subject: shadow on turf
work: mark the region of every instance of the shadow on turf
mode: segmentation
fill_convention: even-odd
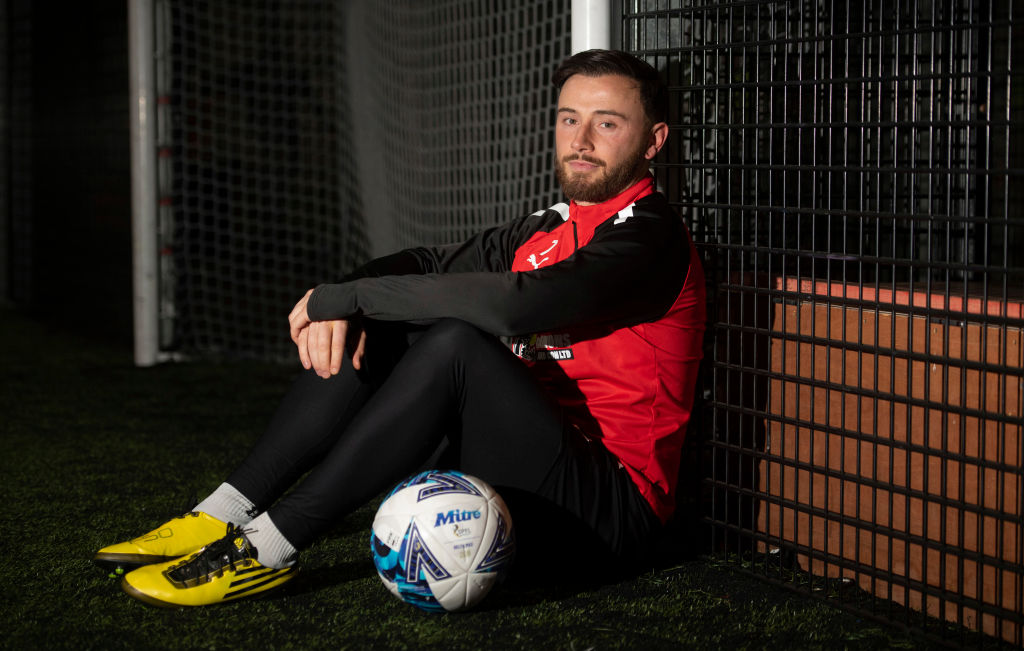
[[[506,489],[502,492],[517,524],[517,557],[504,584],[478,610],[495,610],[510,606],[529,605],[568,597],[624,581],[635,579],[643,574],[673,566],[700,555],[699,545],[687,544],[689,525],[682,521],[674,522],[656,535],[643,555],[624,560],[614,557],[583,522],[569,522],[564,511],[552,510],[544,515],[557,520],[557,527],[548,520],[549,528],[545,526],[545,517],[536,518],[536,511],[543,508],[535,499],[525,496],[534,515],[530,519],[516,518],[516,512],[522,513],[524,496]],[[529,528],[519,525],[527,523]]]
[[[289,595],[293,596],[314,593],[342,584],[365,579],[375,574],[372,564],[365,561],[349,561],[315,568],[315,570],[305,571],[300,570],[298,576],[286,586],[286,590],[282,591],[282,595]]]
[[[696,555],[681,544],[679,530],[667,529],[653,542],[651,554],[628,566],[612,559],[595,540],[588,539],[589,533],[584,527],[574,532],[566,530],[564,521],[555,535],[547,533],[543,525],[517,531],[518,547],[517,557],[505,581],[481,604],[471,612],[496,611],[511,607],[521,607],[568,598],[609,585],[636,578],[646,573],[675,565]],[[366,558],[318,566],[302,572],[279,593],[281,597],[313,594],[339,585],[372,577],[376,574],[368,553]],[[371,519],[367,517],[346,518],[345,523],[328,536],[365,531],[368,538]],[[543,523],[543,519],[534,519],[534,523]]]
[[[571,564],[561,564],[555,559],[548,563],[518,563],[513,567],[504,583],[478,607],[474,608],[473,612],[495,611],[507,608],[528,606],[575,597],[581,594],[626,581],[634,580],[652,571],[656,572],[677,565],[685,560],[693,559],[691,555],[679,553],[673,549],[664,554],[662,549],[656,552],[644,562],[628,566],[608,562],[606,558],[599,557],[583,560],[577,557],[576,562]]]

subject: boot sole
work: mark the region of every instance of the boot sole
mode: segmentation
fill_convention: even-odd
[[[164,556],[133,554],[96,554],[93,559],[94,563],[105,570],[116,573],[119,571],[126,573],[137,568],[152,564],[160,563],[176,559],[178,556]]]

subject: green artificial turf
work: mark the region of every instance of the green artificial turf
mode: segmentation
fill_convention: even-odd
[[[841,649],[924,648],[934,645],[911,633],[855,616],[824,602],[751,577],[734,564],[710,557],[670,559],[663,568],[590,587],[552,580],[503,586],[473,612],[443,616],[422,613],[390,596],[376,576],[367,547],[374,503],[353,514],[302,555],[299,577],[262,599],[200,609],[162,610],[136,602],[90,560],[97,548],[145,531],[183,510],[192,494],[202,496],[221,482],[260,430],[295,369],[260,363],[178,363],[143,369],[133,367],[129,349],[74,334],[73,329],[35,321],[16,312],[0,310],[0,413],[2,498],[0,502],[0,586],[0,647],[15,649],[56,648],[118,648],[545,649]]]

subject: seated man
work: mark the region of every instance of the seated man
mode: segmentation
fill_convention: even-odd
[[[443,450],[443,464],[487,480],[506,498],[526,557],[546,539],[531,534],[535,511],[555,514],[543,526],[578,527],[592,536],[594,548],[625,563],[643,558],[651,539],[672,513],[681,446],[690,417],[705,320],[703,272],[687,229],[655,187],[648,165],[667,140],[667,91],[656,70],[627,53],[594,49],[568,58],[553,74],[558,94],[555,173],[569,201],[479,233],[460,245],[414,248],[372,261],[341,282],[307,291],[289,315],[292,336],[304,368],[256,446],[227,479],[190,512],[139,538],[101,549],[96,562],[128,570],[121,585],[134,597],[159,605],[205,605],[262,593],[292,578],[298,553],[347,514],[417,470]]]

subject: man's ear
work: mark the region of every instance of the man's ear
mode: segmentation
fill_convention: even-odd
[[[645,153],[645,158],[651,161],[665,144],[669,131],[669,127],[665,122],[660,122],[653,125],[650,130],[649,139],[649,146]]]

